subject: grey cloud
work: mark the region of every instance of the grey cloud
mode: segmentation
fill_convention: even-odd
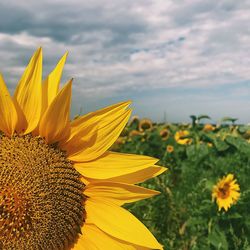
[[[73,91],[76,98],[73,102],[76,107],[80,107],[82,102],[96,104],[111,97],[120,96],[122,92],[129,95],[142,90],[150,90],[178,88],[189,88],[204,89],[219,85],[234,85],[238,82],[250,80],[250,61],[246,55],[250,50],[250,31],[248,26],[250,19],[250,10],[249,1],[232,1],[198,0],[192,1],[140,0],[136,1],[128,0],[113,1],[109,0],[101,0],[85,1],[79,0],[31,1],[3,0],[0,5],[0,55],[5,60],[0,60],[0,67],[12,88],[20,76],[32,53],[37,47],[42,45],[44,49],[44,75],[48,74],[62,54],[68,49],[69,53],[62,83],[71,77],[75,77]]]
[[[1,19],[0,26],[0,32],[5,33],[13,34],[18,33],[24,30],[28,27],[32,26],[33,16],[30,12],[24,9],[15,7],[11,5],[5,4],[1,2],[0,5],[0,21]]]
[[[214,20],[218,20],[222,21],[226,19],[231,17],[232,13],[233,13],[239,10],[247,10],[250,6],[250,2],[245,0],[241,1],[226,0],[222,1],[213,0],[193,1],[188,0],[186,1],[182,1],[175,5],[171,13],[167,13],[172,16],[172,21],[177,25],[185,26],[189,26],[196,22],[200,22],[204,18],[211,18]]]
[[[16,7],[1,3],[0,8],[0,14],[1,18],[0,27],[0,32],[12,34],[17,33],[26,32],[31,35],[39,37],[49,37],[59,42],[63,42],[72,43],[76,42],[80,43],[84,42],[84,36],[95,31],[98,32],[109,31],[112,38],[106,41],[107,46],[113,45],[117,43],[125,43],[130,40],[133,40],[133,34],[145,32],[148,26],[142,18],[128,11],[125,6],[121,6],[117,4],[112,8],[106,8],[100,4],[92,7],[87,7],[80,2],[75,5],[69,5],[65,2],[57,3],[50,2],[47,6],[38,5],[34,3],[29,8],[17,6]],[[80,34],[83,39],[73,39],[73,37]],[[110,4],[108,0],[107,4]]]
[[[178,25],[190,25],[190,23],[194,21],[197,16],[205,13],[209,12],[215,8],[216,6],[217,1],[206,0],[204,1],[184,1],[175,7],[171,13],[171,14],[173,18],[172,20]]]

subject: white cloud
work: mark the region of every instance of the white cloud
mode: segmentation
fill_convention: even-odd
[[[96,100],[124,92],[155,89],[182,88],[207,88],[226,85],[234,86],[239,82],[250,80],[250,61],[249,57],[250,47],[250,6],[249,1],[241,1],[189,0],[184,1],[156,0],[125,1],[97,0],[89,2],[77,0],[69,1],[64,0],[50,1],[24,1],[11,0],[0,2],[0,56],[5,59],[0,61],[0,70],[5,73],[12,89],[35,47],[44,46],[45,70],[47,74],[66,50],[70,52],[64,76],[64,81],[71,76],[75,78],[74,92],[77,97],[80,93],[86,100],[90,100],[94,94]]]

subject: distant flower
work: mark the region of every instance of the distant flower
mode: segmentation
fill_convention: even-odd
[[[130,121],[129,124],[130,128],[132,126],[134,128],[138,129],[139,123],[140,121],[138,116],[133,116]]]
[[[120,138],[119,136],[115,142],[115,144],[120,145],[125,143],[126,139],[125,138],[120,136]]]
[[[234,175],[232,174],[227,174],[229,175],[225,176],[221,179],[218,182],[213,188],[212,195],[213,200],[217,199],[216,200],[216,202],[219,208],[219,212],[221,209],[223,207],[226,212],[231,206],[232,205],[236,203],[240,196],[240,192],[239,194],[240,189],[239,184],[236,183],[236,179],[234,179]]]
[[[192,140],[191,138],[185,138],[190,134],[189,131],[185,130],[181,130],[176,132],[174,137],[175,137],[176,142],[179,144],[184,144],[182,145],[189,144],[193,141]]]
[[[212,131],[216,130],[215,129],[215,127],[211,124],[205,124],[203,128],[203,131],[207,132]]]
[[[160,131],[160,135],[162,138],[162,140],[167,140],[169,137],[170,133],[168,129],[164,129]]]
[[[166,150],[168,153],[172,153],[174,151],[174,147],[171,145],[167,145]]]
[[[114,144],[111,146],[110,150],[115,151],[116,151],[116,152],[120,150],[121,146],[125,144],[127,140],[127,137],[123,137],[122,136],[118,137]]]
[[[130,130],[129,137],[140,136],[143,134],[139,131],[137,130],[132,130],[131,132]]]
[[[146,119],[142,119],[139,124],[139,129],[140,131],[151,130],[153,127],[152,121],[150,119],[144,118]]]

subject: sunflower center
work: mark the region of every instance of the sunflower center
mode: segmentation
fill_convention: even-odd
[[[169,136],[169,132],[167,130],[163,130],[163,132],[162,130],[160,134],[162,138],[167,138]]]
[[[0,138],[0,249],[12,249],[19,250],[42,249],[46,250],[57,249],[70,249],[77,239],[80,229],[84,222],[84,197],[83,192],[84,186],[80,179],[80,175],[74,168],[71,162],[67,159],[66,154],[59,149],[54,145],[47,145],[43,139],[39,137],[33,137],[30,135],[8,137],[3,134]]]
[[[223,199],[226,199],[230,194],[230,190],[229,186],[230,187],[228,183],[226,183],[223,185],[224,186],[219,188],[219,192],[218,196]]]

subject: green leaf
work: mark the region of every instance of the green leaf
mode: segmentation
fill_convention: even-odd
[[[224,151],[226,151],[229,147],[229,145],[220,139],[217,138],[213,140],[213,142],[215,146],[216,149],[221,152]]]
[[[238,213],[233,213],[235,214],[230,214],[228,217],[231,219],[241,219],[242,217],[242,215]]]
[[[249,129],[249,126],[239,126],[238,131],[242,134],[246,133]]]
[[[239,137],[228,136],[225,138],[225,142],[229,144],[230,145],[234,146],[236,148],[242,153],[247,154],[245,155],[250,155],[250,147],[249,143],[245,140]]]
[[[216,228],[212,231],[211,232],[208,236],[208,242],[212,245],[217,249],[226,250],[228,250],[228,243],[226,239],[225,233],[221,231]]]
[[[200,120],[205,119],[210,119],[211,121],[211,118],[207,115],[199,115],[197,119],[200,121]]]
[[[208,155],[209,151],[207,146],[205,145],[198,145],[200,146],[195,145],[191,145],[189,146],[188,146],[186,150],[187,156],[190,160],[197,161],[201,160],[203,158]]]
[[[197,117],[194,115],[190,115],[190,118],[193,120],[197,120]]]
[[[221,119],[221,122],[232,122],[233,123],[237,121],[238,119],[239,118],[225,117]]]
[[[205,186],[206,189],[208,190],[212,190],[213,186],[215,185],[213,181],[207,180]]]

